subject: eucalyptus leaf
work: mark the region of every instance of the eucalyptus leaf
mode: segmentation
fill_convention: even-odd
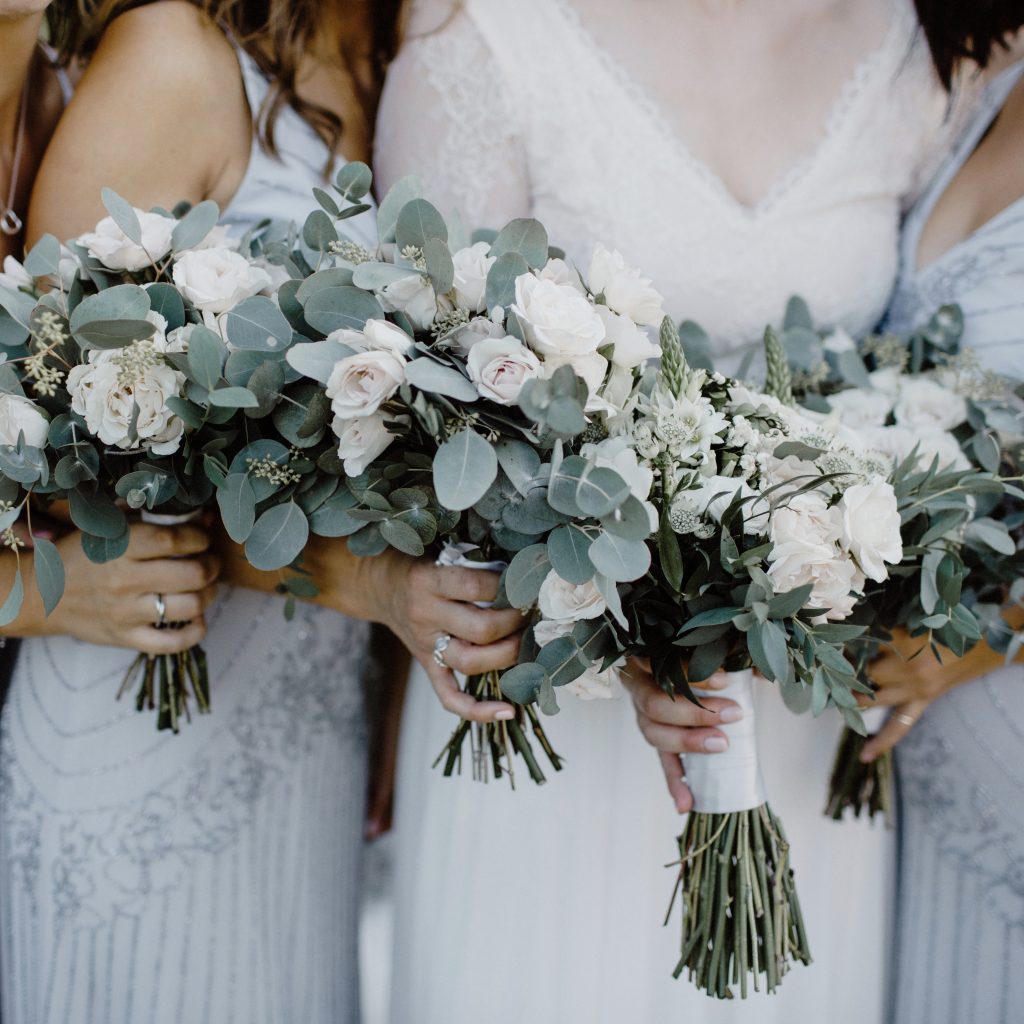
[[[424,545],[419,535],[413,527],[397,518],[386,519],[380,523],[380,534],[391,546],[408,555],[418,557],[424,554]]]
[[[175,226],[172,232],[172,247],[176,253],[193,248],[205,239],[217,224],[221,213],[218,206],[213,200],[203,200],[191,208]]]
[[[568,684],[581,676],[587,670],[587,664],[581,659],[579,646],[571,636],[555,638],[541,649],[536,660],[546,671],[553,686],[558,687]]]
[[[271,298],[263,296],[252,296],[226,312],[223,318],[228,340],[235,348],[268,352],[284,350],[291,342],[293,333],[290,323]]]
[[[500,231],[491,248],[490,255],[496,258],[508,253],[513,253],[522,257],[530,268],[541,268],[548,260],[548,235],[542,224],[534,219],[522,218],[513,220]]]
[[[145,290],[152,311],[164,317],[167,322],[167,332],[172,331],[185,325],[186,321],[184,302],[181,295],[175,287],[164,282],[158,282],[148,286]],[[74,309],[71,320],[81,307],[82,303]],[[100,296],[108,294],[115,289],[109,289],[105,292],[101,292]]]
[[[618,582],[627,582],[641,578],[651,566],[651,555],[647,544],[641,541],[629,540],[604,532],[594,541],[589,550],[589,557],[598,571],[611,580]]]
[[[358,161],[350,161],[340,168],[335,178],[335,187],[343,199],[349,202],[357,202],[363,199],[369,192],[372,185],[372,171],[365,163]]]
[[[529,273],[529,266],[524,258],[517,252],[506,252],[497,259],[488,272],[485,291],[485,304],[488,311],[493,310],[495,306],[508,307],[515,301],[515,282],[520,276]]]
[[[354,350],[337,341],[330,339],[312,343],[302,343],[292,346],[288,351],[286,357],[288,364],[306,377],[323,384],[327,383],[337,363],[354,354]]]
[[[190,335],[188,354],[188,363],[191,378],[207,391],[213,391],[220,379],[222,364],[226,351],[218,336],[211,330],[201,325],[197,325]]]
[[[508,700],[516,704],[525,705],[534,701],[547,678],[547,673],[541,665],[531,662],[517,665],[507,671],[501,676],[499,685],[503,696]]]
[[[127,529],[127,522],[123,511],[100,491],[90,494],[80,489],[69,491],[68,497],[70,514],[73,522],[81,531],[109,540],[117,540]]]
[[[588,554],[592,541],[583,531],[571,525],[564,525],[556,528],[549,536],[547,542],[547,552],[552,567],[564,581],[577,585],[581,585],[590,581],[594,576],[596,569]]]
[[[433,463],[433,478],[435,490],[442,505],[449,509],[459,511],[470,508],[484,495],[495,479],[498,470],[497,457],[493,446],[483,437],[471,429],[467,428],[460,431],[439,447]]]
[[[81,546],[88,559],[95,564],[103,564],[121,557],[127,550],[130,539],[130,532],[126,526],[120,536],[112,539],[102,537],[82,532],[81,537]]]
[[[133,207],[124,199],[110,188],[102,188],[101,193],[101,199],[105,207],[115,223],[130,240],[138,245],[142,245],[142,229],[137,215]]]
[[[429,239],[435,238],[447,242],[448,232],[444,219],[436,208],[425,199],[414,199],[401,208],[396,225],[396,242],[400,252],[408,247],[413,247],[422,250]]]
[[[629,486],[618,473],[611,469],[603,467],[588,468],[578,480],[575,498],[577,505],[584,514],[597,518],[607,516],[623,504],[630,495]]]
[[[394,184],[379,204],[377,216],[378,235],[382,243],[394,242],[398,217],[403,208],[412,200],[422,195],[422,188],[418,179],[413,176],[407,176]]]
[[[234,387],[228,386],[210,392],[210,403],[215,407],[234,409],[250,409],[257,408],[260,404],[256,396],[249,389],[242,387]]]
[[[299,506],[293,500],[271,508],[258,517],[245,544],[246,557],[255,568],[265,571],[273,571],[289,565],[302,553],[309,536],[309,522]]]
[[[500,466],[517,491],[524,496],[529,493],[534,482],[540,474],[541,457],[532,446],[521,441],[504,438],[496,444],[496,454]]]
[[[454,283],[454,264],[447,242],[439,238],[430,238],[424,243],[423,250],[426,271],[437,294],[442,295],[450,291]]]
[[[353,286],[339,286],[316,291],[304,305],[304,316],[310,326],[326,335],[340,329],[363,330],[368,319],[383,319],[384,311],[374,296]]]
[[[0,626],[7,626],[16,619],[20,612],[24,601],[24,588],[21,570],[19,566],[16,570],[11,590],[0,608]]]
[[[34,278],[59,275],[59,264],[61,253],[60,241],[52,234],[44,234],[32,247],[26,255],[23,264],[26,272]]]
[[[147,340],[153,335],[155,328],[153,324],[144,320],[97,320],[86,323],[73,332],[75,339],[87,346],[100,349],[118,349],[137,341]]]
[[[228,474],[224,484],[217,492],[217,500],[224,526],[230,538],[237,543],[244,543],[249,536],[255,523],[256,509],[255,493],[247,475],[238,472]]]
[[[413,360],[406,365],[405,372],[406,380],[412,385],[429,394],[439,394],[464,402],[475,402],[478,397],[476,386],[455,368],[438,362],[428,357],[422,357]]]
[[[33,536],[33,558],[35,581],[44,605],[45,614],[49,616],[60,601],[65,588],[65,573],[63,561],[57,548],[51,541],[40,536]]]
[[[510,604],[514,607],[525,610],[533,606],[536,602],[541,586],[551,569],[547,546],[543,544],[535,544],[517,552],[505,572],[505,590]]]

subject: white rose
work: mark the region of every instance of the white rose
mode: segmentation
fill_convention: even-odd
[[[265,272],[269,280],[268,284],[259,293],[273,298],[283,285],[292,279],[292,276],[285,267],[261,257],[252,261],[253,266]]]
[[[885,564],[898,564],[902,559],[901,519],[894,490],[886,481],[874,481],[870,483],[851,486],[844,492],[839,503],[842,517],[842,542],[855,558],[862,572],[877,583],[886,580],[889,574]]]
[[[578,699],[585,701],[615,699],[621,695],[621,678],[620,665],[624,662],[611,666],[602,672],[596,665],[591,667],[576,679],[566,685],[565,690]]]
[[[572,621],[546,619],[542,618],[534,625],[534,637],[537,644],[542,648],[557,639],[568,636],[572,633],[574,624]]]
[[[506,332],[502,323],[497,323],[488,317],[473,317],[466,325],[458,328],[448,337],[455,347],[465,357],[473,346],[480,341],[489,338],[501,338],[506,336]]]
[[[542,367],[536,355],[514,338],[508,337],[499,339],[489,339],[478,342],[470,351],[467,360],[467,370],[481,397],[505,405],[515,405],[525,383],[540,376]]]
[[[536,277],[532,274],[523,274],[516,281],[516,301],[512,308],[523,324],[528,342],[534,350],[544,356],[565,358],[594,353],[605,340],[605,327],[593,304],[572,287]]]
[[[366,322],[363,330],[341,329],[332,332],[327,336],[327,340],[337,341],[356,351],[385,351],[404,359],[409,355],[414,343],[411,337],[394,324],[382,319],[371,319]]]
[[[0,275],[0,286],[5,287],[13,291],[17,291],[22,288],[30,290],[33,286],[33,279],[14,256],[9,255],[4,258]]]
[[[593,254],[588,275],[588,283],[594,295],[603,295],[606,305],[616,312],[628,317],[636,323],[646,325],[658,325],[664,317],[662,296],[654,289],[649,279],[642,277],[638,270],[629,266],[618,251],[611,251],[598,244]]]
[[[770,533],[773,543],[782,543],[794,539],[800,539],[810,543],[828,546],[839,542],[843,533],[842,512],[836,507],[830,507],[823,496],[816,491],[796,495],[774,510],[772,517]]]
[[[965,422],[967,418],[967,405],[963,396],[926,377],[904,377],[901,382],[899,393],[894,406],[894,415],[897,423],[914,431],[931,430],[951,430]]]
[[[556,370],[563,366],[570,366],[576,375],[586,383],[589,395],[585,408],[589,412],[600,410],[605,411],[613,411],[600,397],[599,393],[604,383],[608,368],[608,361],[594,351],[584,354],[572,356],[554,356],[543,359],[541,374],[545,379],[550,379]]]
[[[377,412],[370,416],[350,418],[335,417],[331,427],[339,440],[338,455],[348,476],[358,476],[365,471],[369,464],[386,450],[394,439],[394,435],[386,427],[384,414]],[[394,421],[408,423],[408,417],[396,417]]]
[[[5,393],[0,395],[0,445],[14,446],[18,443],[19,434],[24,433],[25,445],[36,448],[42,448],[46,441],[49,422],[35,404],[27,398],[19,395]]]
[[[823,340],[822,346],[824,351],[839,355],[843,352],[856,350],[856,344],[849,334],[842,328],[836,328],[827,336]]]
[[[744,533],[757,535],[765,533],[768,528],[769,517],[767,504],[763,498],[757,497],[756,493],[742,477],[726,477],[715,475],[703,480],[696,499],[703,512],[717,522],[721,522],[722,517],[736,498],[754,500],[746,500],[742,508],[743,525]]]
[[[899,393],[903,376],[898,368],[890,366],[871,372],[869,376],[870,387],[874,390],[881,391],[895,401]]]
[[[167,406],[168,399],[182,395],[186,384],[186,376],[158,357],[167,345],[159,336],[155,342],[146,342],[116,350],[89,351],[89,362],[72,367],[67,382],[73,410],[83,416],[90,430],[104,443],[125,450],[141,445],[156,455],[170,454],[178,450],[185,425]]]
[[[562,258],[550,258],[544,267],[537,271],[537,276],[541,279],[552,281],[557,284],[570,286],[583,296],[587,294],[578,272]]]
[[[776,593],[787,593],[808,584],[814,586],[805,607],[825,611],[824,619],[841,620],[850,615],[856,604],[856,594],[862,591],[864,579],[851,558],[833,545],[820,544],[795,537],[774,545],[769,557],[770,566],[767,573]]]
[[[596,309],[604,324],[606,333],[606,341],[612,343],[614,349],[610,359],[615,365],[627,368],[634,368],[661,355],[660,347],[652,342],[646,332],[637,326],[630,318],[615,313],[607,307],[598,305]]]
[[[485,297],[487,276],[495,261],[494,257],[489,256],[490,245],[486,242],[479,242],[469,247],[458,250],[452,257],[454,268],[454,286],[455,298],[458,306],[472,312],[482,312],[486,308]]]
[[[141,228],[141,242],[137,243],[128,238],[111,217],[106,217],[98,223],[94,231],[79,236],[77,243],[85,248],[89,254],[111,270],[136,271],[152,266],[168,254],[172,247],[172,234],[177,221],[164,215],[134,209]]]
[[[893,399],[884,392],[867,389],[850,389],[828,397],[828,404],[844,426],[856,430],[884,425],[893,407]]]
[[[543,617],[547,619],[576,621],[600,617],[606,611],[606,602],[593,580],[577,585],[564,580],[552,569],[540,587],[538,605]]]
[[[271,285],[270,276],[239,253],[229,248],[217,247],[187,251],[176,258],[172,272],[174,283],[181,293],[200,310],[217,315],[223,313]]]
[[[422,331],[430,328],[437,316],[438,308],[437,297],[429,278],[417,272],[411,272],[408,276],[400,278],[377,291],[377,297],[386,312],[404,312],[416,328]]]
[[[394,394],[405,379],[404,361],[392,353],[383,351],[368,351],[356,353],[341,360],[335,366],[326,384],[326,395],[331,401],[335,417],[342,419],[367,417],[376,412],[382,403],[386,401]]]
[[[939,469],[951,469],[964,470],[971,467],[970,460],[964,455],[961,445],[954,435],[947,431],[935,430],[924,430],[913,439],[918,445],[918,464],[925,467],[930,466],[937,456]]]

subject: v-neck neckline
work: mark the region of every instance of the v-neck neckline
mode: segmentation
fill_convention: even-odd
[[[796,159],[774,180],[757,200],[751,203],[741,200],[707,161],[696,154],[670,119],[662,103],[593,32],[572,0],[551,0],[584,43],[596,62],[613,81],[623,94],[629,97],[653,125],[671,144],[674,151],[712,193],[734,212],[750,219],[755,219],[769,212],[807,178],[828,153],[835,140],[849,121],[858,101],[864,93],[864,84],[906,34],[909,6],[905,0],[897,0],[898,8],[880,43],[865,53],[842,84],[829,108],[819,133],[809,149]]]

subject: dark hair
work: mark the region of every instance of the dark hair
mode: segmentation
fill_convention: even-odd
[[[938,76],[948,90],[951,86],[956,70],[963,61],[970,61],[982,69],[986,67],[998,47],[1009,48],[1009,38],[1024,25],[1024,2],[1020,0],[916,0],[917,15],[929,46]]]
[[[344,125],[334,112],[301,99],[296,92],[296,77],[301,58],[315,40],[317,29],[323,18],[325,0],[192,0],[210,19],[223,28],[254,61],[272,84],[262,109],[255,113],[260,141],[270,151],[275,153],[274,126],[281,109],[290,105],[316,129],[332,151],[337,147]],[[64,62],[89,58],[109,23],[125,11],[142,6],[150,0],[55,0],[48,12],[49,37]],[[369,9],[371,39],[367,40],[374,78],[371,95],[361,96],[370,124],[385,72],[398,47],[401,37],[405,0],[372,0]]]

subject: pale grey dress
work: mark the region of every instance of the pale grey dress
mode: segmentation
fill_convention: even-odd
[[[1018,1024],[1024,1020],[1024,665],[1004,668],[935,700],[897,750],[899,789],[899,856],[894,966],[889,1015],[892,1024]],[[966,317],[966,342],[989,368],[1024,380],[1024,198],[1009,206],[975,233],[920,272],[915,269],[920,232],[939,197],[973,151],[1024,72],[1024,63],[1009,69],[990,86],[978,117],[932,186],[907,219],[903,247],[903,271],[890,313],[889,325],[899,331],[922,323],[943,303],[959,303]]]
[[[226,588],[209,615],[208,653],[212,680],[212,714],[195,720],[176,736],[155,731],[153,713],[137,715],[130,700],[113,700],[132,653],[61,638],[27,640],[22,647],[0,732],[0,995],[3,1024],[351,1024],[358,1019],[356,935],[365,781],[365,729],[361,683],[367,637],[363,624],[302,604],[292,623],[285,623],[280,598]],[[250,166],[225,218],[240,232],[264,217],[303,220],[328,155],[319,138],[288,108],[276,126],[281,162],[253,146]],[[240,56],[249,102],[257,110],[267,87],[253,63]]]

